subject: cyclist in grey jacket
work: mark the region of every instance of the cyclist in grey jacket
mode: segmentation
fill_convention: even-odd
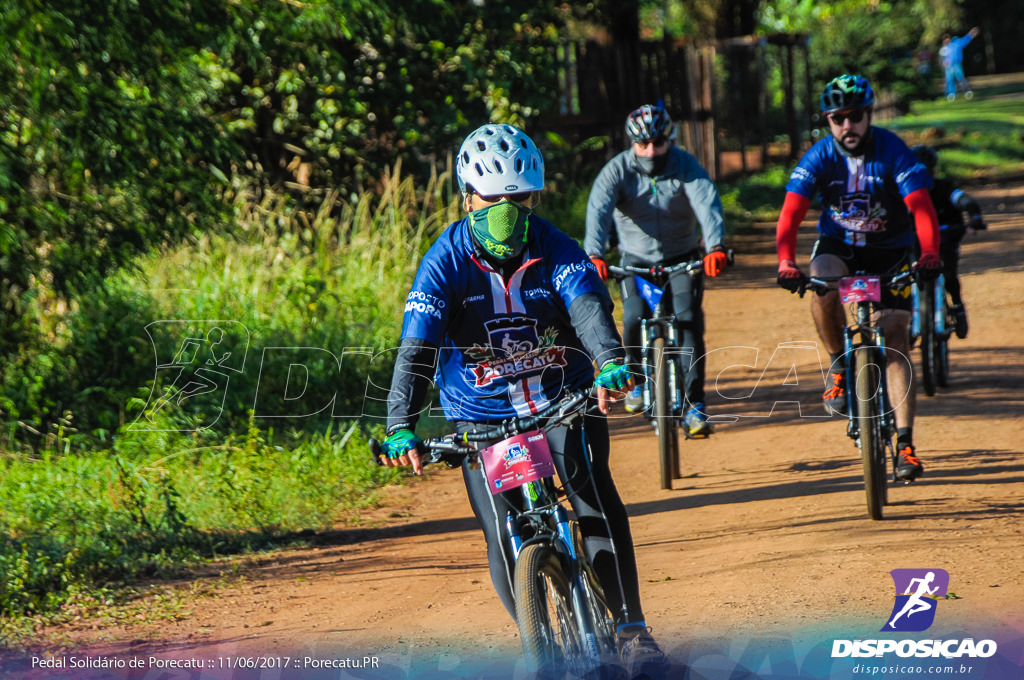
[[[614,230],[623,266],[666,266],[703,257],[705,276],[716,277],[726,265],[724,218],[720,196],[707,172],[692,155],[674,145],[674,124],[661,104],[641,106],[628,116],[625,127],[632,146],[614,157],[603,167],[592,187],[588,201],[584,247],[602,278],[607,279],[606,250]],[[681,347],[691,352],[691,366],[684,366],[686,398],[691,407],[685,419],[689,435],[700,436],[712,433],[705,406],[704,381],[704,322],[702,309],[703,279],[680,272],[670,277],[669,284]],[[624,342],[630,363],[640,363],[640,321],[649,312],[632,279],[623,281]],[[642,408],[642,392],[636,387],[626,400],[626,409],[633,412]],[[702,236],[707,253],[701,247]]]

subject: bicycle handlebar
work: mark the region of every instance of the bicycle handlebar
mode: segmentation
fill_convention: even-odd
[[[480,448],[477,444],[485,442],[496,442],[540,427],[549,428],[571,419],[579,413],[592,393],[590,389],[569,391],[564,397],[536,414],[521,418],[511,418],[488,428],[460,434],[452,434],[423,440],[422,462],[424,466],[461,457]],[[375,438],[368,442],[374,462],[378,465],[383,465],[380,444]]]
[[[668,276],[679,271],[683,271],[692,277],[703,273],[704,258],[700,258],[682,262],[670,266],[654,265],[647,267],[608,265],[609,276],[618,281],[635,274],[655,276]],[[727,256],[727,265],[732,265],[734,261],[734,252],[731,248],[725,251]]]
[[[807,289],[817,293],[826,293],[837,289],[836,283],[841,279],[853,276],[874,276],[876,275],[859,272],[855,274],[836,276],[809,277],[798,292],[802,295]],[[901,290],[907,287],[916,279],[916,274],[912,269],[895,275],[877,275],[883,285]]]

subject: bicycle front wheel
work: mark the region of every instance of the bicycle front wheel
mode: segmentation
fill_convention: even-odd
[[[920,287],[919,298],[921,373],[922,386],[926,395],[931,396],[935,395],[935,347],[936,341],[934,308],[935,310],[934,288],[930,285],[924,285]]]
[[[855,384],[854,400],[852,405],[859,434],[858,443],[862,459],[868,514],[872,520],[881,520],[883,516],[883,507],[887,501],[886,474],[886,449],[883,441],[881,415],[879,408],[879,387],[884,369],[879,352],[873,347],[861,347],[856,350],[854,358]]]
[[[678,424],[673,411],[673,394],[670,376],[669,363],[670,359],[666,353],[664,338],[655,338],[652,348],[655,360],[655,404],[654,413],[657,425],[661,479],[661,489],[670,489],[678,467]]]
[[[588,657],[584,641],[577,626],[577,618],[574,611],[569,580],[553,547],[547,544],[537,543],[524,547],[516,563],[514,578],[516,601],[516,616],[526,661],[531,670],[551,669],[560,670],[586,664]]]

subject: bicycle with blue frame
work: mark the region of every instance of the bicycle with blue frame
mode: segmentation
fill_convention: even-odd
[[[482,429],[424,440],[425,464],[444,462],[453,468],[461,464],[467,455],[475,458],[492,494],[499,503],[508,492],[519,490],[523,501],[521,509],[509,501],[505,521],[515,562],[513,577],[516,617],[526,660],[532,670],[551,670],[581,673],[600,665],[603,660],[616,655],[615,622],[604,597],[603,590],[584,551],[580,530],[562,501],[566,491],[556,483],[557,474],[544,432],[558,425],[582,424],[590,399],[590,390],[573,391],[534,416],[510,419]],[[369,446],[379,465],[380,447],[374,439]]]
[[[883,328],[872,321],[872,316],[880,307],[883,286],[898,291],[911,285],[915,277],[910,270],[891,276],[882,276],[860,272],[848,276],[826,277],[811,277],[800,291],[809,290],[821,293],[838,290],[842,303],[852,306],[852,320],[844,330],[844,348],[847,359],[847,385],[854,388],[848,391],[848,420],[847,435],[857,443],[862,459],[868,515],[873,520],[882,520],[884,506],[888,504],[887,470],[891,469],[893,482],[901,481],[896,476],[897,455],[894,444],[896,425],[887,382],[886,369],[888,358]]]
[[[949,366],[948,343],[955,321],[946,296],[944,275],[940,274],[933,282],[924,282],[920,285],[915,284],[912,290],[914,302],[911,325],[911,337],[918,339],[921,358],[921,381],[924,392],[929,396],[934,396],[937,387],[948,387]]]
[[[625,266],[608,266],[609,275],[623,286],[626,280],[632,278],[652,315],[641,320],[641,345],[642,369],[645,380],[642,390],[644,416],[653,423],[658,435],[661,489],[672,489],[672,480],[679,478],[679,448],[678,433],[686,413],[687,405],[683,379],[682,357],[686,352],[680,345],[670,294],[666,299],[665,292],[670,276],[677,272],[683,272],[694,278],[702,276],[704,271],[703,258],[667,266],[656,265],[647,267]],[[729,265],[734,260],[731,249],[727,253]],[[684,426],[683,433],[690,437]]]

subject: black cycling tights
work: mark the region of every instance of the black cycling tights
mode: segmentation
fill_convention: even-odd
[[[603,416],[589,415],[586,419],[586,438],[589,442],[589,457],[581,425],[554,428],[546,434],[560,480],[567,480],[564,485],[584,538],[584,548],[604,589],[609,607],[619,623],[643,621],[633,543],[626,511],[613,482],[608,464],[609,440],[607,422]],[[517,489],[495,496],[490,494],[481,467],[470,468],[468,461],[461,466],[470,502],[485,536],[492,582],[504,606],[514,619],[513,574],[514,565],[505,520],[510,504],[518,508],[522,502],[521,490]],[[459,431],[472,430],[472,424],[459,422]],[[627,613],[622,615],[622,600],[626,603]]]

